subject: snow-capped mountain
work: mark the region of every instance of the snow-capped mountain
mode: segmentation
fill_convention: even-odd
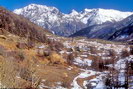
[[[72,35],[71,36],[71,37],[82,36],[90,38],[98,38],[108,40],[115,40],[119,41],[117,40],[121,41],[119,40],[124,41],[124,40],[127,41],[133,39],[133,15],[130,16],[126,18],[121,21],[120,21],[113,23],[107,23],[107,22],[105,23],[93,26],[90,26],[81,30],[77,32]]]
[[[120,40],[125,41],[123,40],[129,41],[133,41],[133,15],[130,16],[124,20],[123,19],[123,23],[122,21],[123,25],[126,25],[122,27],[118,30],[116,30],[116,32],[111,35],[109,39],[110,40]]]
[[[113,23],[119,21],[120,21],[132,14],[133,14],[132,12],[123,12],[115,10],[109,9],[84,9],[83,11],[79,12],[72,10],[71,13],[67,14],[65,14],[59,11],[57,8],[53,7],[46,6],[44,5],[31,4],[27,6],[26,7],[14,10],[14,14],[15,13],[19,15],[22,15],[30,20],[35,23],[47,29],[48,29],[58,35],[64,36],[68,36],[86,27],[95,25],[100,24],[104,24],[102,23],[109,22]]]
[[[108,9],[109,10],[103,9],[97,9],[93,10],[93,11],[89,19],[88,20],[88,25],[91,26],[97,24],[101,24],[107,22],[115,22],[120,21],[132,14],[133,14],[133,13],[129,12],[121,12],[116,10]]]

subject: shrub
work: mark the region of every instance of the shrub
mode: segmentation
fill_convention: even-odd
[[[23,42],[18,42],[16,45],[17,48],[22,49],[28,49],[26,48],[30,49],[34,47],[35,46],[34,41],[28,40],[27,43]]]
[[[70,85],[69,83],[64,81],[64,83],[63,81],[61,85],[63,88],[67,88],[71,86]]]
[[[130,54],[133,55],[133,46],[131,46],[130,49]]]
[[[14,61],[18,61],[16,62],[23,61],[25,58],[25,54],[21,51],[8,51],[5,53],[5,57],[13,57]],[[13,61],[13,60],[12,59],[12,61]]]
[[[11,57],[8,57],[8,60],[6,60],[0,59],[1,60],[0,71],[1,69],[0,74],[0,82],[5,86],[7,87],[5,88],[15,88],[19,86],[17,86],[18,82],[18,81],[15,80],[15,78],[17,75],[19,66],[14,62],[11,60]]]
[[[107,70],[111,69],[105,65],[111,64],[114,64],[115,60],[114,58],[106,60],[103,60],[99,57],[97,57],[94,61],[93,59],[92,66],[93,68],[100,71]]]
[[[50,50],[44,50],[44,55],[45,57],[50,56],[50,55],[52,51]]]
[[[18,42],[16,46],[17,48],[22,49],[26,49],[27,48],[27,44],[26,43]]]
[[[81,52],[81,49],[78,47],[73,48],[75,49],[75,51]]]
[[[56,41],[52,40],[54,41],[49,41],[49,44],[48,42],[50,49],[51,47],[51,50],[59,52],[60,51],[64,48],[64,45],[61,43],[57,41]]]
[[[27,45],[28,49],[30,49],[34,47],[35,46],[34,41],[30,40],[28,40]]]
[[[25,58],[24,54],[21,52],[19,53],[18,54],[18,59],[21,61],[23,61]]]
[[[64,64],[65,62],[65,60],[58,54],[54,52],[53,53],[52,52],[48,58],[50,61],[50,63],[55,64]]]
[[[115,57],[116,56],[116,52],[113,50],[108,50],[109,54],[108,56],[113,57]]]
[[[73,52],[75,50],[72,48],[67,48],[67,52]]]
[[[4,55],[5,51],[5,48],[4,47],[0,45],[0,55]]]
[[[8,38],[6,36],[2,35],[0,35],[0,38],[6,40]]]
[[[25,68],[21,68],[19,74],[21,78],[27,81],[32,81],[32,73],[29,69]]]
[[[42,57],[44,57],[44,49],[37,49],[36,53],[37,51],[36,55],[37,53],[37,56]]]
[[[106,79],[105,80],[105,85],[110,89],[111,89],[111,78],[110,74],[108,74]]]
[[[67,61],[70,65],[71,63],[72,65],[74,58],[76,58],[77,54],[78,53],[74,52],[70,54],[69,53],[67,57]],[[67,55],[67,54],[66,53],[66,55]]]
[[[121,54],[121,57],[124,58],[129,56],[130,54],[127,50],[123,50]]]
[[[37,51],[37,56],[41,57],[45,57],[50,56],[50,55],[52,51],[48,49],[42,49],[38,48]]]
[[[90,50],[91,54],[96,54],[97,52],[96,48],[94,47],[90,47]]]

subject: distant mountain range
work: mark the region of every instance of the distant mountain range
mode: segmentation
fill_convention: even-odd
[[[22,15],[30,20],[35,23],[47,29],[57,35],[64,36],[85,36],[91,38],[93,38],[112,39],[112,34],[115,33],[115,29],[114,28],[118,29],[125,27],[125,26],[122,20],[133,14],[133,12],[122,12],[117,10],[109,9],[84,9],[83,11],[79,12],[72,10],[71,13],[67,14],[65,14],[59,11],[57,8],[53,7],[49,7],[44,5],[31,4],[27,6],[26,7],[14,10],[13,12],[19,15]],[[120,24],[117,23],[120,21]],[[109,36],[106,36],[107,35]]]
[[[115,23],[109,23],[111,24],[107,23],[101,24],[100,25],[90,26],[81,30],[77,32],[72,35],[71,36],[71,37],[82,36],[90,38],[98,38],[108,40],[115,40],[120,41],[129,40],[133,39],[133,15],[130,16],[121,21],[119,21]]]
[[[122,21],[121,22],[120,24],[122,25],[123,23],[123,27],[122,27],[114,32],[110,37],[108,40],[117,40],[128,41],[132,41],[133,43],[133,15],[130,16]],[[124,27],[124,25],[125,25],[125,26]]]

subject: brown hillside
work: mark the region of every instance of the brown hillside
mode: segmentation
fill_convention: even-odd
[[[0,7],[0,33],[2,34],[6,32],[7,31],[11,33],[19,36],[31,38],[29,39],[34,40],[41,42],[46,42],[47,38],[45,37],[45,33],[49,32],[48,31],[43,29],[40,27],[34,24],[28,20],[21,16],[19,16],[9,11],[8,11],[2,7]]]

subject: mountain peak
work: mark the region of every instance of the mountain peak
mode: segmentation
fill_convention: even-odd
[[[95,9],[91,9],[85,8],[84,11],[86,12],[90,12]]]
[[[70,14],[70,15],[75,16],[73,15],[78,15],[79,13],[75,10],[73,9]]]
[[[109,9],[105,9],[98,8],[98,9],[93,10],[95,11],[91,11],[94,12],[90,15],[92,15],[89,19],[89,25],[100,24],[107,22],[115,22],[120,21],[129,16],[133,14],[133,12],[122,12],[117,10]]]
[[[31,3],[33,4],[29,4],[28,6],[40,6],[42,5]]]
[[[27,6],[25,7],[37,7],[40,8],[38,7],[43,8],[51,8],[58,9],[55,7],[43,5],[37,4],[32,3],[34,4],[30,4]]]
[[[31,5],[26,6],[22,9],[18,9],[14,10],[14,13],[18,14],[22,14],[22,12],[27,12],[28,14],[28,10],[30,13],[30,11],[34,11],[32,12],[37,11],[44,13],[49,12],[58,13],[59,11],[56,7],[52,7],[44,5],[33,4],[29,4]]]

